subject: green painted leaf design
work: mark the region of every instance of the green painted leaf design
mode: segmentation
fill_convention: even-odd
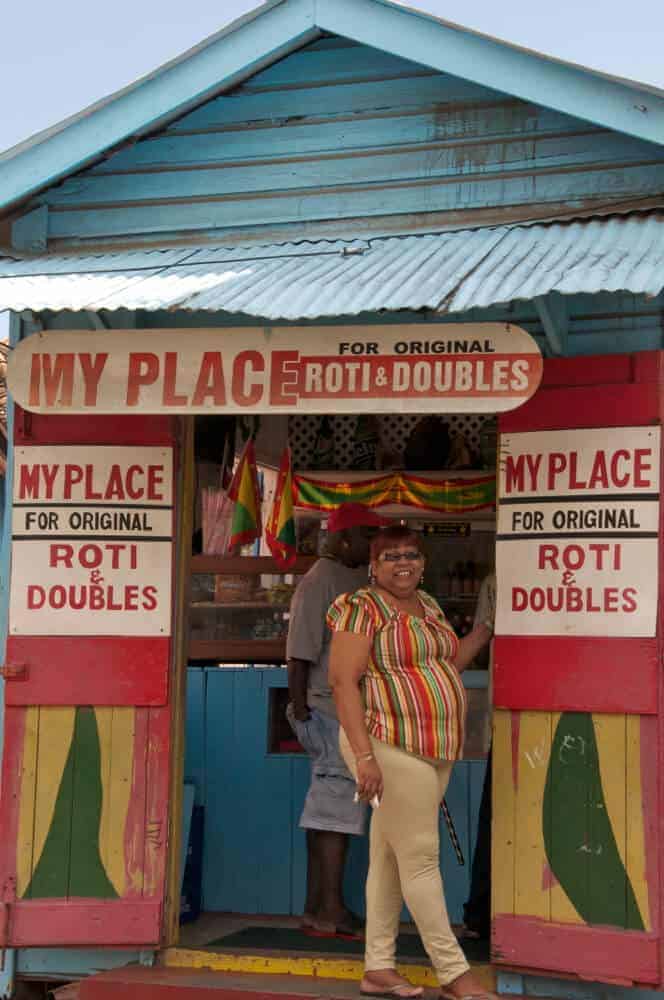
[[[601,924],[637,930],[645,929],[633,889],[618,850],[602,789],[598,750],[591,714],[566,712],[560,718],[553,740],[543,801],[543,828],[545,849],[550,868],[582,919],[589,924]]]
[[[89,898],[117,898],[117,893],[107,875],[102,863],[99,848],[99,837],[102,801],[101,760],[98,729],[93,708],[77,708],[72,741],[63,773],[51,823],[42,852],[26,892],[26,898],[80,897]]]

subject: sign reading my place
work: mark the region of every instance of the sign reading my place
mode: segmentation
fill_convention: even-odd
[[[15,449],[12,531],[13,538],[10,607],[10,631],[22,635],[112,635],[157,636],[170,634],[173,458],[171,448],[157,447],[22,446]]]
[[[506,635],[654,636],[656,629],[658,582],[658,541],[660,466],[660,427],[628,427],[622,428],[555,431],[506,434],[501,439],[497,550],[497,630]]]
[[[278,328],[273,327],[196,330],[55,331],[32,335],[17,346],[9,359],[8,385],[18,404],[33,412],[85,413],[141,412],[145,413],[246,412],[356,412],[359,401],[371,400],[371,412],[498,412],[516,408],[535,392],[542,376],[542,358],[535,342],[523,329],[505,324],[487,324]]]

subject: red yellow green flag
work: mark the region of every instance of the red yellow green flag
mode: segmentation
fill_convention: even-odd
[[[293,491],[290,450],[287,446],[282,456],[274,498],[266,528],[266,541],[278,566],[285,570],[292,566],[296,558],[296,541],[295,526],[293,514]]]
[[[253,440],[249,439],[234,472],[228,492],[229,498],[234,504],[228,550],[231,551],[240,545],[249,544],[262,536],[261,518],[261,504],[256,463],[255,450]]]

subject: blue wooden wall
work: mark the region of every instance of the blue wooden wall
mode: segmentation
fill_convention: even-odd
[[[188,669],[185,780],[195,783],[197,801],[205,806],[203,885],[204,910],[257,914],[300,914],[303,908],[306,873],[305,834],[297,827],[309,779],[309,762],[303,754],[267,754],[269,689],[287,686],[286,671],[280,668],[246,669],[192,668]],[[467,862],[463,868],[458,865],[441,819],[442,870],[452,920],[461,922],[462,907],[468,893],[470,870],[485,764],[482,760],[461,762],[455,768],[447,797]],[[366,838],[353,838],[346,876],[346,899],[355,911],[363,914],[368,842]]]
[[[46,227],[50,245],[122,238],[122,242],[216,235],[237,229],[239,237],[258,228],[332,221],[363,219],[362,232],[380,227],[379,219],[401,215],[405,229],[418,228],[414,217],[426,212],[426,225],[458,220],[471,209],[480,222],[548,214],[564,207],[623,202],[659,194],[664,188],[664,152],[654,144],[628,137],[336,36],[312,43],[257,74],[237,89],[200,106],[157,134],[137,140],[33,200],[28,208],[46,207],[38,222]]]

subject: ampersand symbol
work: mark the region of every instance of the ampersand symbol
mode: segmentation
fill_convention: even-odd
[[[377,370],[376,376],[375,383],[377,387],[385,387],[387,384],[387,380],[386,369],[384,366],[380,366]]]
[[[568,570],[563,573],[562,582],[564,586],[569,586],[575,583],[575,577],[573,572]]]
[[[100,570],[93,570],[90,575],[90,581],[93,585],[97,585],[103,583],[103,579],[104,579]]]

